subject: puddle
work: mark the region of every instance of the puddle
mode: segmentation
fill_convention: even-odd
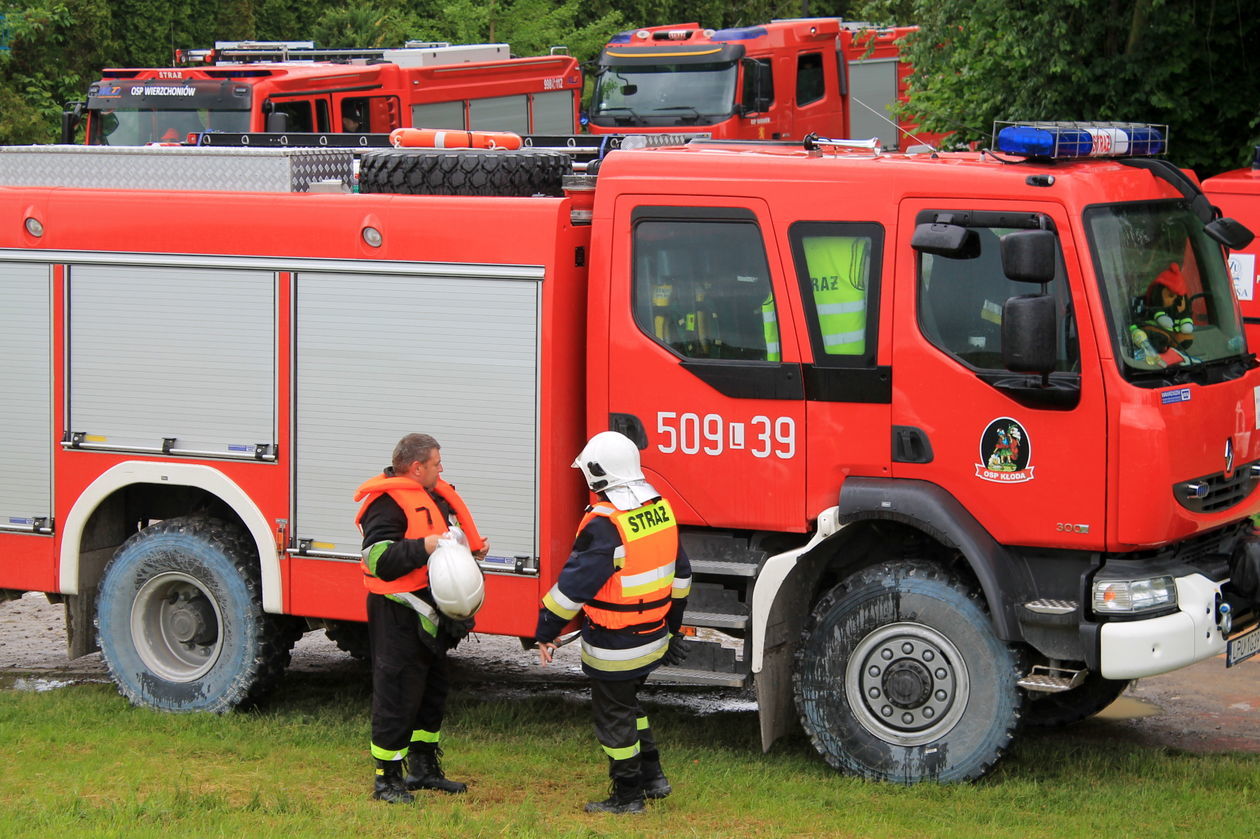
[[[1096,719],[1117,720],[1135,719],[1157,715],[1162,712],[1162,708],[1152,703],[1137,698],[1122,696],[1105,709],[1096,715]]]

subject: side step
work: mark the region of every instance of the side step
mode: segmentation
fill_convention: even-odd
[[[1089,671],[1082,669],[1071,669],[1054,667],[1042,665],[1035,665],[1027,676],[1023,677],[1017,682],[1019,686],[1031,691],[1050,693],[1064,692],[1080,686],[1084,681]]]
[[[656,669],[649,678],[651,683],[729,687],[744,687],[748,678],[747,665],[737,659],[735,650],[714,642],[702,642],[688,639],[686,643],[689,653],[682,665],[677,667],[663,666]]]

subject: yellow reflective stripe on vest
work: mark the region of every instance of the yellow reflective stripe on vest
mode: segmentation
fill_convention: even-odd
[[[675,526],[675,522],[671,507],[663,498],[658,504],[630,511],[617,513],[614,517],[617,521],[624,540],[629,543]]]
[[[646,594],[672,585],[674,578],[675,562],[672,561],[663,566],[633,575],[623,575],[620,579],[623,597],[632,597]]]
[[[582,662],[593,669],[606,672],[623,672],[638,669],[649,665],[660,659],[667,650],[669,639],[667,634],[659,639],[636,647],[625,649],[611,649],[595,647],[583,638],[581,653]]]

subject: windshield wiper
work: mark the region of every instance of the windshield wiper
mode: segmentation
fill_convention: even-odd
[[[693,116],[688,119],[683,118],[690,122],[699,122],[702,117],[701,112],[693,106],[685,105],[669,106],[652,109],[654,112],[677,111],[684,110],[688,110],[692,112]]]
[[[625,112],[628,116],[628,123],[625,117],[611,116],[621,124],[643,124],[644,120],[642,116],[631,108],[624,106],[609,106],[607,107],[601,107],[597,112],[598,116],[612,115],[609,112]]]

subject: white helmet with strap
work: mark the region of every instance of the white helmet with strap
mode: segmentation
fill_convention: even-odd
[[[618,432],[606,431],[593,435],[571,466],[581,470],[589,488],[593,491],[603,493],[614,506],[621,510],[635,509],[660,495],[646,480],[641,469],[638,448],[629,438]]]
[[[454,527],[450,536],[443,537],[427,561],[430,592],[438,609],[452,619],[463,620],[473,616],[484,603],[484,576],[476,560],[471,553],[461,531]]]

